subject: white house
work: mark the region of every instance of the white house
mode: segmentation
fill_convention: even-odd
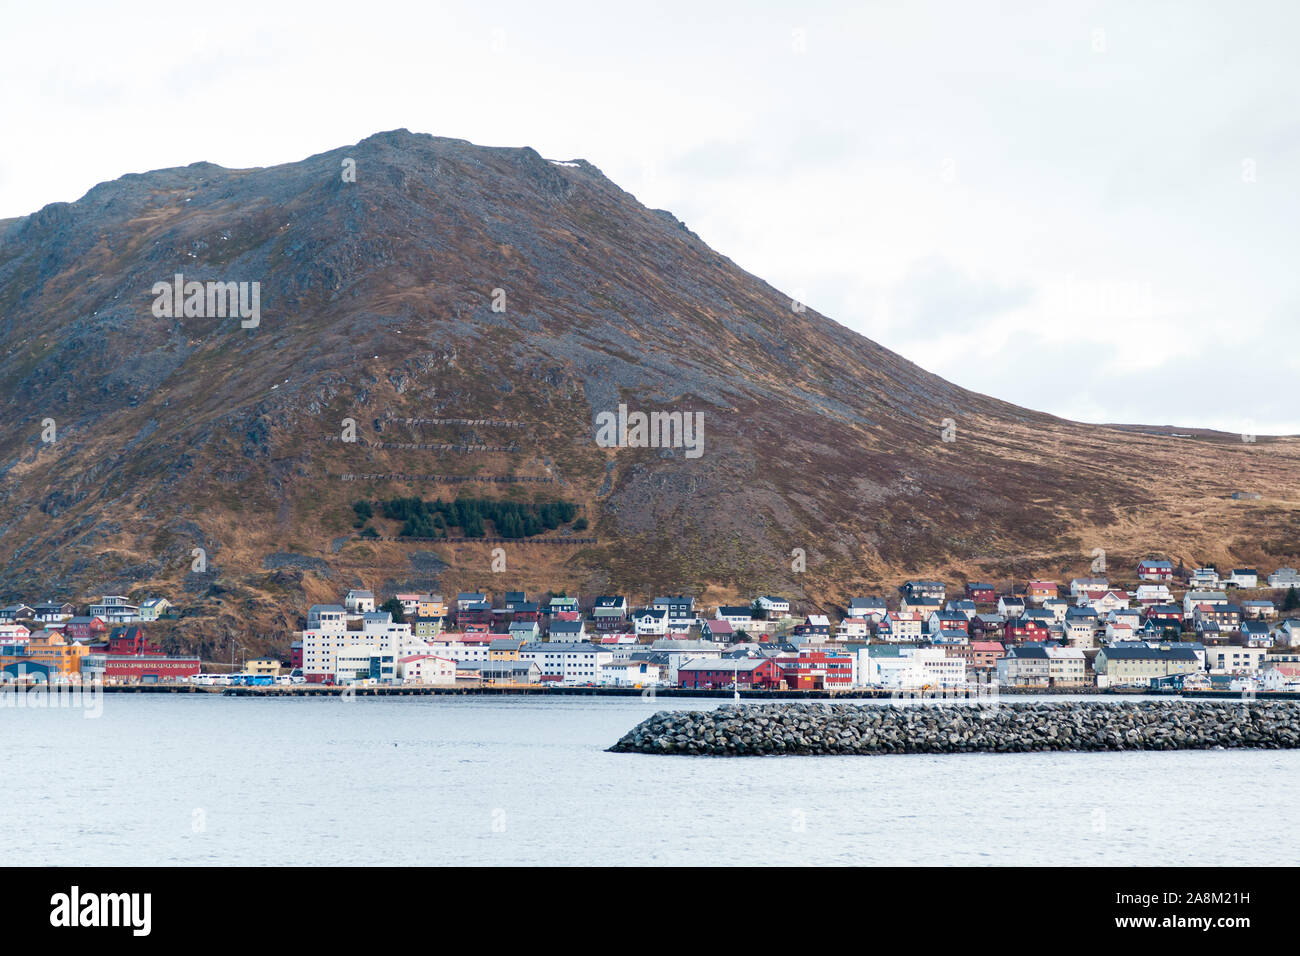
[[[786,616],[790,614],[791,608],[790,602],[786,599],[776,596],[762,596],[757,599],[758,603],[767,614],[769,618]]]
[[[847,616],[864,618],[873,624],[878,623],[886,614],[888,609],[885,600],[878,597],[859,597],[850,599]]]
[[[634,631],[638,637],[647,636],[664,636],[668,629],[668,610],[664,608],[643,608],[634,613],[633,618]]]
[[[1117,609],[1130,607],[1130,597],[1127,592],[1116,589],[1111,589],[1099,595],[1093,596],[1087,603],[1097,611],[1099,615],[1106,615]]]
[[[375,612],[375,598],[373,592],[366,590],[353,589],[348,591],[345,597],[344,605],[347,611],[355,615]]]
[[[1206,665],[1210,673],[1243,674],[1252,674],[1257,673],[1266,654],[1266,649],[1259,647],[1245,647],[1237,645],[1211,645],[1205,647]]]
[[[1300,588],[1300,572],[1288,567],[1281,567],[1268,577],[1269,588],[1280,589],[1294,587]]]
[[[1021,598],[1006,596],[1001,596],[998,602],[998,613],[1008,619],[1021,617],[1025,610],[1025,601]]]
[[[1257,570],[1249,568],[1240,568],[1233,570],[1226,582],[1227,586],[1240,588],[1253,589],[1258,587],[1258,574]]]
[[[922,614],[918,612],[897,611],[888,613],[880,623],[878,633],[878,637],[883,641],[895,643],[920,640],[924,632],[924,620]]]
[[[1282,624],[1278,630],[1279,639],[1288,646],[1293,647],[1300,646],[1300,619],[1289,619]]]
[[[555,642],[524,644],[519,651],[519,659],[524,662],[535,661],[541,672],[542,680],[563,684],[599,684],[603,667],[612,662],[615,656],[611,650],[586,642],[565,643]]]
[[[440,685],[454,685],[456,680],[457,662],[452,659],[430,654],[416,654],[398,658],[398,677],[405,683]]]
[[[1139,604],[1166,604],[1172,602],[1173,598],[1168,585],[1163,583],[1145,583],[1138,585],[1134,596]]]
[[[747,632],[752,632],[755,624],[750,606],[719,606],[715,614],[715,619],[725,621],[732,625],[733,629],[738,631],[743,630]]]
[[[839,641],[864,641],[869,639],[871,635],[871,625],[865,617],[849,617],[840,621],[835,632],[835,639]]]
[[[1109,582],[1107,578],[1101,577],[1092,577],[1088,578],[1073,578],[1070,583],[1070,593],[1072,597],[1077,598],[1086,591],[1104,591],[1109,589]]]
[[[134,622],[140,620],[139,607],[130,603],[127,597],[119,595],[105,595],[99,603],[89,605],[88,616],[93,617],[99,617],[107,624],[117,624]]]
[[[1300,666],[1292,665],[1276,665],[1264,669],[1260,676],[1260,685],[1262,690],[1274,692],[1300,692]]]
[[[1265,620],[1275,618],[1279,612],[1272,601],[1266,600],[1249,600],[1240,602],[1244,618]]]
[[[873,645],[859,649],[857,671],[859,684],[893,690],[917,690],[925,687],[936,688],[963,687],[967,683],[966,662],[963,658],[948,655],[942,647],[905,648],[885,647]]]
[[[465,635],[455,634],[445,634],[438,640],[423,643],[420,647],[405,648],[405,651],[413,653],[427,653],[447,658],[461,664],[482,663],[490,660],[490,643],[478,640],[468,641],[460,639]]]
[[[649,686],[657,685],[663,682],[663,668],[658,664],[651,661],[636,659],[616,659],[609,662],[602,667],[598,683],[603,685],[624,687]]]
[[[1226,593],[1221,591],[1197,590],[1190,590],[1184,595],[1183,610],[1184,619],[1191,620],[1196,608],[1203,604],[1220,605],[1225,605],[1229,603]]]

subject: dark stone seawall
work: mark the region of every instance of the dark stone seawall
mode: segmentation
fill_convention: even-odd
[[[723,705],[714,710],[658,712],[634,728],[608,750],[615,752],[717,756],[812,755],[1072,751],[1164,750],[1227,748],[1300,748],[1300,704],[1284,701],[1232,701],[1077,702],[972,704],[860,705],[801,703]]]

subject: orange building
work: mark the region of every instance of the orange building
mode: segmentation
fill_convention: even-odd
[[[81,661],[89,651],[89,645],[66,641],[62,633],[55,631],[38,631],[31,635],[22,657],[27,660],[47,666],[52,674],[70,677],[79,677],[81,669]]]

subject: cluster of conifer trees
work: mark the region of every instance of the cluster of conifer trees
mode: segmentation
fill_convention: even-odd
[[[379,502],[383,517],[403,522],[401,536],[436,538],[448,536],[450,529],[458,529],[461,537],[484,537],[487,533],[486,523],[490,522],[498,538],[522,538],[537,535],[573,521],[578,509],[573,503],[559,501],[525,503],[477,498],[459,498],[448,503],[440,498],[430,502],[417,497],[397,497]]]

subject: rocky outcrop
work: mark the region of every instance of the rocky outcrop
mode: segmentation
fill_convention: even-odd
[[[1239,701],[1069,702],[959,705],[860,705],[802,703],[726,705],[713,710],[660,712],[642,722],[609,749],[614,752],[719,756],[810,755],[1071,751],[1166,750],[1226,748],[1300,748],[1300,705],[1290,701]]]

